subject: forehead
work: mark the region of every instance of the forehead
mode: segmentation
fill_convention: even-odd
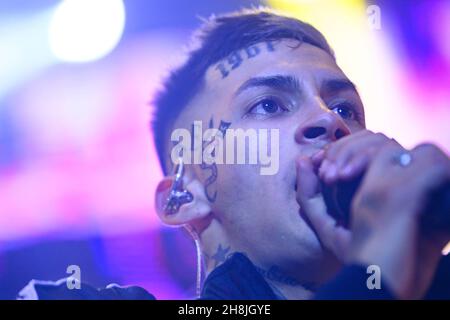
[[[323,79],[332,78],[345,78],[344,74],[339,68],[331,55],[323,50],[307,43],[300,43],[295,40],[282,40],[270,43],[262,42],[232,53],[226,58],[209,67],[205,74],[204,86],[189,104],[178,121],[179,125],[193,120],[208,120],[211,115],[222,116],[237,90],[244,82],[253,77],[275,75],[290,75],[298,78],[300,82],[305,82],[319,87]]]
[[[282,40],[277,42],[267,43],[259,43],[253,46],[231,53],[228,57],[209,67],[205,75],[205,90],[216,91],[226,91],[235,89],[251,77],[279,74],[294,76],[300,80],[316,82],[318,84],[325,78],[341,78],[346,77],[339,68],[330,54],[319,48],[307,43],[300,43],[295,40]]]

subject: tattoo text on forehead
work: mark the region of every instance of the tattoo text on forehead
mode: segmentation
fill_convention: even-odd
[[[267,42],[254,44],[247,47],[241,50],[237,50],[233,52],[226,58],[217,64],[215,68],[220,73],[222,78],[226,78],[232,70],[237,68],[246,60],[254,58],[258,55],[264,50],[268,52],[272,52],[275,51],[274,43],[269,41]]]

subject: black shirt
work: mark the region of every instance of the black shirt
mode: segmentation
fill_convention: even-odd
[[[243,253],[235,253],[210,273],[204,283],[200,299],[211,300],[275,300],[279,299],[251,261]],[[18,299],[62,300],[60,299],[73,300],[152,300],[156,298],[144,289],[136,286],[124,287],[112,285],[102,289],[97,289],[83,283],[80,289],[69,290],[64,279],[57,282],[46,282],[32,280],[19,294]],[[350,265],[342,268],[335,278],[321,287],[315,295],[315,299],[337,300],[370,299],[394,299],[394,296],[382,279],[380,289],[369,289],[367,285],[368,274],[366,266],[356,265]],[[450,257],[444,257],[441,262],[436,273],[434,280],[425,299],[450,299]]]

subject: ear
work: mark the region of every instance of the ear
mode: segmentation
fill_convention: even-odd
[[[175,178],[173,175],[164,177],[159,183],[155,192],[155,206],[159,219],[165,224],[175,226],[179,226],[191,223],[202,219],[208,216],[211,211],[211,207],[209,201],[208,201],[202,184],[192,173],[192,167],[186,167],[186,173],[183,177],[183,188],[190,192],[193,197],[193,201],[181,205],[178,211],[171,214],[164,211],[165,207],[167,203],[167,199],[171,190]]]

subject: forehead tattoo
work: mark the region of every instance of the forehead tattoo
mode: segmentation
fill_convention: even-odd
[[[275,48],[273,42],[267,41],[268,42],[254,44],[247,47],[242,50],[237,50],[233,52],[226,58],[216,65],[215,70],[221,73],[222,78],[226,78],[232,70],[236,69],[241,65],[243,61],[254,58],[258,55],[264,50],[267,52],[271,52],[275,51]]]

